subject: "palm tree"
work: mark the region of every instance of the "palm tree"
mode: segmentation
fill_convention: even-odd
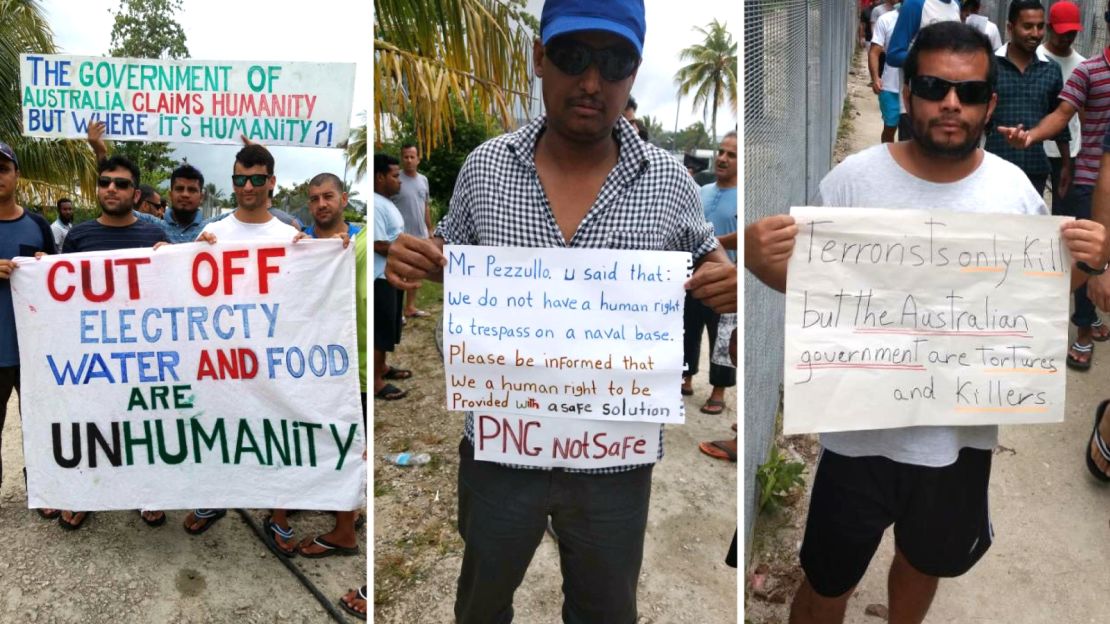
[[[450,130],[455,125],[453,105],[458,107],[466,119],[470,120],[470,102],[500,120],[506,129],[511,128],[513,103],[526,103],[530,86],[530,56],[532,32],[539,30],[535,18],[525,13],[525,0],[375,0],[374,79],[375,116],[375,137],[381,137],[382,121],[412,114],[421,153],[430,153],[442,140],[450,141]]]
[[[95,171],[96,165],[92,151],[82,142],[67,140],[45,140],[22,137],[22,124],[19,53],[55,53],[53,35],[37,0],[0,0],[0,140],[9,144],[18,156],[21,175],[19,189],[28,203],[40,205],[51,203],[58,197],[73,194],[76,189],[87,201],[95,201]]]
[[[727,101],[734,116],[737,112],[737,96],[736,81],[738,64],[737,59],[737,45],[723,24],[714,19],[706,29],[693,27],[705,37],[703,43],[691,46],[680,51],[680,60],[691,62],[679,70],[674,77],[681,96],[694,92],[694,107],[702,106],[703,116],[711,109],[712,129],[712,139],[715,143],[717,139],[716,125],[718,109]]]
[[[364,123],[363,125],[351,129],[346,148],[346,166],[354,171],[356,181],[364,177],[367,171],[368,164],[367,149],[367,127]]]
[[[665,130],[661,122],[658,118],[654,118],[648,115],[644,115],[640,120],[644,124],[652,143],[660,145],[660,140],[665,136]]]

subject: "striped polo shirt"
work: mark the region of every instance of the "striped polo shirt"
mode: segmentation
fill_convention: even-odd
[[[1079,64],[1067,81],[1059,97],[1084,113],[1081,126],[1082,146],[1076,159],[1074,181],[1075,185],[1094,186],[1098,176],[1102,150],[1102,139],[1110,125],[1110,66],[1106,59],[1106,50]]]

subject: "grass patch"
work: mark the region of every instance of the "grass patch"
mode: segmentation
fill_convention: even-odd
[[[393,492],[394,490],[393,486],[387,483],[381,482],[375,480],[373,496],[376,498],[387,495]]]
[[[390,441],[387,447],[390,453],[397,453],[410,451],[412,448],[412,439],[406,436],[402,436],[394,440]]]

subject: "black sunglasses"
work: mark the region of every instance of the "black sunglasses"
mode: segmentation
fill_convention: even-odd
[[[627,79],[639,65],[640,57],[630,46],[618,45],[600,49],[595,49],[572,39],[559,38],[550,42],[545,48],[545,54],[558,69],[567,75],[576,76],[581,74],[592,64],[596,65],[602,78],[610,83]]]
[[[164,209],[167,207],[167,202],[163,200],[162,202],[156,203],[148,199],[143,202],[149,204],[152,206]]]
[[[133,181],[127,178],[100,176],[97,181],[98,188],[109,188],[114,183],[117,189],[123,191],[130,190],[133,185]]]
[[[249,179],[251,183],[254,187],[261,187],[268,181],[269,176],[265,174],[254,174],[250,175],[240,174],[234,174],[232,178],[233,185],[237,187],[244,187]]]
[[[955,88],[958,99],[964,104],[979,105],[989,102],[992,92],[990,84],[985,80],[952,82],[938,77],[924,75],[911,78],[910,83],[910,90],[911,94],[929,101],[941,101],[946,97],[951,89]]]

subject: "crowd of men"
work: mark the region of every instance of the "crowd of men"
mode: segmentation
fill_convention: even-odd
[[[951,210],[976,213],[1049,214],[1044,198],[1046,180],[1052,182],[1052,213],[1077,217],[1061,226],[1061,239],[1076,262],[1072,272],[1077,339],[1068,350],[1067,363],[1071,368],[1089,369],[1093,343],[1108,337],[1094,308],[1110,309],[1106,230],[1110,223],[1110,137],[1110,65],[1104,52],[1084,61],[1071,47],[1082,26],[1078,6],[1067,0],[1056,1],[1047,13],[1038,0],[1012,0],[1008,6],[1005,45],[995,45],[981,21],[971,19],[979,3],[965,0],[963,15],[955,0],[907,0],[877,18],[873,40],[871,76],[883,110],[884,142],[848,157],[820,182],[819,197],[824,206]],[[961,576],[989,549],[994,536],[987,501],[991,454],[998,440],[997,426],[941,426],[821,433],[822,454],[817,468],[800,556],[805,577],[792,602],[791,623],[842,623],[849,598],[868,567],[886,529],[894,526],[895,552],[888,576],[889,622],[923,622],[941,577]],[[782,292],[798,226],[789,215],[775,215],[745,227],[745,265],[760,281]],[[1103,418],[1108,401],[1098,407],[1084,460],[1095,478],[1110,482],[1110,430]],[[891,94],[904,109],[905,140],[892,142]],[[901,77],[892,78],[875,64],[884,51],[886,67],[901,70]]]
[[[110,155],[102,138],[103,128],[90,128],[89,141],[97,157],[96,199],[101,212],[97,217],[75,225],[72,201],[65,197],[57,201],[57,219],[50,225],[39,215],[16,203],[16,183],[19,177],[19,160],[12,147],[0,142],[0,428],[2,432],[8,402],[13,390],[19,394],[20,364],[9,281],[16,256],[153,248],[166,244],[202,241],[212,244],[220,240],[268,240],[287,243],[306,237],[343,239],[343,248],[354,242],[359,279],[364,283],[365,237],[357,226],[343,222],[343,211],[349,199],[341,179],[332,173],[321,173],[308,182],[308,205],[314,221],[302,234],[291,216],[273,209],[271,197],[276,183],[274,158],[266,147],[248,142],[235,156],[231,178],[237,205],[233,212],[204,219],[198,210],[204,198],[204,174],[186,163],[171,172],[168,205],[154,188],[142,185],[139,167],[121,155]],[[359,554],[356,529],[359,511],[337,510],[335,528],[327,533],[297,541],[287,519],[287,510],[274,509],[266,523],[266,539],[273,551],[284,557],[301,556],[311,558]],[[192,535],[204,534],[228,513],[225,509],[194,509],[183,520],[184,531]],[[55,520],[63,530],[78,530],[90,517],[92,512],[54,509],[35,509],[42,519]],[[365,325],[366,290],[356,286],[359,315],[360,378],[364,411],[366,406]],[[351,614],[366,618],[366,587],[344,595],[339,602]],[[166,522],[165,511],[140,509],[140,519],[153,528]]]

